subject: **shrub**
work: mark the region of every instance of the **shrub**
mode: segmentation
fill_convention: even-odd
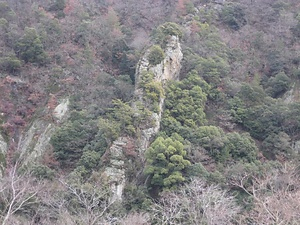
[[[82,115],[79,115],[79,118],[74,119],[73,121],[69,121],[60,127],[52,136],[50,142],[53,146],[55,155],[59,162],[67,166],[74,166],[81,157],[83,152],[84,147],[91,142],[94,138],[97,132],[97,127],[94,121],[92,121]]]
[[[160,98],[164,96],[164,90],[162,86],[161,82],[155,81],[153,73],[144,71],[146,72],[142,73],[139,83],[139,85],[144,91],[144,101],[148,103],[152,107],[149,107],[149,110],[151,110],[155,112],[158,112],[158,106],[160,99]]]
[[[151,176],[151,185],[161,188],[171,188],[185,181],[185,179],[182,172],[186,169],[185,168],[191,164],[186,158],[187,153],[184,149],[183,138],[177,134],[173,134],[172,136],[167,138],[159,137],[152,143],[150,147],[146,152],[147,165],[145,169],[145,173]]]
[[[217,85],[220,83],[220,79],[224,77],[229,73],[230,69],[228,62],[225,59],[218,56],[214,56],[214,57],[205,58],[201,57],[197,60],[197,64],[195,69],[196,69],[201,76],[202,77],[209,83],[213,83],[213,84]]]
[[[183,32],[181,30],[180,26],[175,23],[171,22],[167,22],[159,26],[154,32],[153,39],[154,37],[155,42],[163,47],[165,47],[170,36],[176,36],[180,38],[180,40],[183,36]]]
[[[229,149],[225,148],[225,147],[228,142],[227,136],[221,128],[213,126],[202,126],[195,130],[194,138],[193,136],[192,142],[202,147],[206,150],[207,150],[209,154],[217,160],[224,161],[228,159],[229,157]]]
[[[245,14],[243,10],[239,5],[229,4],[224,7],[223,8],[220,14],[220,19],[227,25],[232,29],[237,31],[238,30],[242,27],[247,24],[247,22],[245,18]]]
[[[291,85],[291,79],[283,72],[282,72],[273,77],[271,77],[268,81],[266,85],[267,86],[266,91],[271,97],[275,98],[286,92],[290,87]]]
[[[271,134],[263,141],[262,146],[263,144],[263,148],[262,150],[264,151],[265,155],[271,159],[276,159],[275,155],[284,155],[286,156],[292,152],[291,143],[290,144],[291,138],[284,132],[279,132],[278,134],[274,133]]]
[[[185,138],[189,138],[189,133],[193,132],[194,129],[204,124],[206,120],[205,117],[204,109],[207,98],[207,92],[209,92],[210,86],[202,79],[195,73],[190,73],[189,77],[179,82],[175,82],[170,85],[167,89],[165,104],[165,110],[163,116],[162,123],[162,127],[168,134],[172,134],[173,132],[177,132]]]
[[[9,56],[0,58],[0,69],[10,72],[11,72],[11,73],[16,71],[20,69],[21,65],[22,65],[20,60],[14,55]]]
[[[96,168],[98,166],[101,156],[99,153],[100,152],[92,151],[87,151],[83,153],[78,163],[79,166],[83,166],[88,170],[90,170]]]
[[[227,148],[231,156],[234,160],[239,160],[244,159],[249,162],[255,161],[257,157],[258,149],[254,141],[250,136],[248,133],[238,134],[240,133],[234,132],[232,133],[227,134],[228,143],[226,144],[226,148]]]
[[[47,179],[52,180],[54,178],[55,174],[55,172],[53,170],[46,166],[42,165],[35,165],[32,169],[32,171],[33,175],[39,179]]]
[[[37,32],[34,28],[30,28],[26,27],[25,30],[25,34],[20,38],[15,46],[15,51],[18,57],[25,61],[26,62],[37,63],[40,65],[47,63],[48,57],[46,53],[43,48],[43,45]]]
[[[151,65],[155,65],[159,64],[163,60],[165,56],[164,52],[161,48],[160,46],[156,45],[155,45],[151,47],[150,50],[148,57],[149,62]]]
[[[15,14],[9,6],[7,2],[1,1],[0,2],[0,18],[3,18],[9,21],[15,17]]]

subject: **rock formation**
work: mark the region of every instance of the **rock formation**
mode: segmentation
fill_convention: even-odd
[[[0,135],[0,177],[2,177],[5,169],[5,154],[6,156],[8,146],[1,134]]]
[[[181,47],[179,42],[179,38],[175,36],[170,36],[169,40],[164,50],[165,56],[161,63],[154,66],[149,63],[148,56],[150,52],[149,48],[140,60],[137,66],[135,79],[136,83],[134,95],[134,99],[132,106],[138,113],[137,106],[138,104],[151,111],[152,123],[152,126],[140,127],[137,136],[134,141],[134,146],[139,157],[143,157],[144,152],[148,148],[152,138],[159,131],[164,102],[164,96],[160,96],[158,103],[158,109],[154,111],[148,107],[147,103],[146,103],[144,90],[139,85],[140,80],[145,72],[151,72],[154,76],[155,82],[159,82],[163,88],[167,80],[176,80],[179,78],[179,74],[181,67],[181,62],[183,55],[181,51]],[[132,141],[130,137],[120,137],[115,141],[114,141],[108,150],[109,161],[104,173],[108,179],[113,195],[113,200],[122,200],[122,195],[126,180],[125,156],[124,153]]]
[[[69,103],[69,99],[62,99],[60,104],[59,104],[54,108],[53,112],[49,112],[52,114],[52,120],[48,119],[46,120],[42,119],[38,119],[34,121],[26,133],[21,138],[19,146],[21,146],[20,151],[21,157],[23,160],[23,165],[27,165],[31,162],[33,162],[38,158],[42,156],[47,149],[51,148],[50,141],[51,137],[55,131],[57,127],[57,125],[61,123],[67,119],[67,115]]]

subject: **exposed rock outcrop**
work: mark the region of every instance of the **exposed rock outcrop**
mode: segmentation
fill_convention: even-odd
[[[282,98],[284,102],[288,104],[292,103],[299,102],[299,83],[297,82],[292,85],[290,90],[289,90],[284,94]]]
[[[143,89],[138,86],[139,81],[144,71],[148,71],[154,73],[154,80],[160,82],[164,86],[165,82],[169,80],[176,80],[179,78],[179,74],[181,67],[181,62],[183,55],[181,51],[181,47],[178,38],[179,37],[171,36],[165,50],[165,57],[163,61],[159,64],[155,66],[151,66],[148,60],[148,57],[150,49],[146,52],[144,56],[140,61],[137,68],[136,77],[136,81],[135,96],[137,101],[141,102],[145,104],[143,100]],[[160,97],[158,108],[158,113],[152,113],[152,118],[154,122],[154,126],[147,129],[142,129],[141,134],[137,148],[142,153],[149,147],[150,139],[159,131],[161,118],[163,110],[164,101],[164,97]]]
[[[63,99],[59,105],[57,105],[52,114],[53,114],[53,117],[57,119],[59,123],[60,122],[66,117],[68,111],[69,103],[69,99],[67,98],[65,99]]]
[[[20,153],[23,160],[23,165],[28,165],[32,162],[41,157],[47,149],[51,148],[50,141],[52,135],[55,131],[57,127],[57,123],[63,122],[67,117],[69,101],[68,99],[62,99],[60,105],[59,103],[51,113],[54,120],[48,120],[38,119],[34,121],[27,131],[21,138],[19,146],[21,146]]]
[[[134,101],[131,106],[136,110],[138,104],[142,104],[145,108],[149,107],[146,103],[144,90],[139,86],[139,82],[142,78],[144,72],[149,72],[153,73],[155,81],[160,83],[164,87],[165,82],[168,80],[176,80],[178,79],[181,66],[181,62],[183,55],[181,51],[181,47],[179,42],[179,38],[175,36],[170,36],[169,42],[168,42],[164,51],[165,57],[162,62],[154,66],[149,63],[148,56],[150,52],[149,48],[140,60],[137,66],[135,79],[136,83],[134,97]],[[131,141],[129,137],[121,137],[114,141],[108,151],[109,157],[109,162],[104,173],[108,179],[111,185],[111,190],[113,194],[113,200],[122,200],[123,190],[125,186],[126,178],[125,158],[124,153],[130,142]],[[152,138],[159,131],[164,102],[164,96],[160,96],[158,103],[158,109],[154,112],[150,109],[153,123],[150,127],[144,128],[139,128],[139,132],[135,141],[134,146],[138,153],[139,157],[143,157],[144,152],[148,148]]]
[[[8,145],[0,133],[0,177],[4,176],[3,175],[3,173],[5,169],[5,158],[7,151]]]

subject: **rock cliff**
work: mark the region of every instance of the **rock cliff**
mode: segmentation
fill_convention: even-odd
[[[159,83],[164,88],[166,81],[171,80],[176,80],[179,78],[179,74],[181,67],[181,61],[183,56],[178,36],[170,36],[169,40],[164,50],[165,56],[161,63],[153,66],[149,63],[148,56],[150,52],[149,48],[140,60],[137,66],[135,79],[136,83],[133,103],[132,101],[132,106],[138,114],[137,105],[142,105],[143,107],[151,112],[151,118],[153,122],[145,128],[142,126],[138,128],[139,131],[133,145],[137,154],[141,161],[144,161],[143,156],[145,151],[149,146],[151,140],[154,136],[159,131],[164,102],[164,95],[160,96],[158,102],[158,106],[156,110],[151,109],[147,103],[145,91],[139,84],[146,72],[154,75],[154,81]],[[115,141],[114,141],[108,150],[109,161],[104,173],[108,179],[113,195],[113,200],[122,200],[122,195],[126,180],[126,169],[125,162],[126,158],[125,153],[128,148],[128,145],[132,145],[132,140],[128,137],[120,137]]]
[[[68,108],[69,104],[69,100],[67,99],[62,99],[60,103],[51,111],[52,119],[38,119],[34,120],[32,124],[24,135],[20,137],[20,155],[23,161],[23,165],[25,166],[30,164],[30,162],[34,162],[36,159],[40,158],[47,149],[51,148],[50,141],[52,135],[55,131],[59,124],[63,122],[67,117]]]

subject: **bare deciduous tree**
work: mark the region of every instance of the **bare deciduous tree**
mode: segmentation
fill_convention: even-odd
[[[213,225],[232,224],[233,221],[240,209],[236,204],[233,196],[231,196],[225,191],[218,186],[214,185],[207,185],[203,180],[194,179],[188,184],[181,188],[179,191],[165,192],[162,196],[158,203],[154,204],[151,210],[154,215],[154,220],[159,224],[206,224]]]
[[[297,167],[291,164],[289,165],[285,164],[278,170],[270,171],[260,178],[245,174],[237,179],[231,181],[231,185],[239,188],[252,197],[254,201],[254,205],[251,211],[245,216],[252,220],[256,224],[300,224],[300,190],[299,173]]]
[[[92,225],[103,224],[111,224],[116,219],[111,216],[112,211],[114,211],[112,206],[113,206],[115,202],[111,200],[109,190],[105,189],[104,186],[87,183],[80,185],[74,185],[61,181],[67,192],[70,198],[68,203],[68,207],[66,204],[65,207],[69,209],[63,213],[67,218],[71,216],[75,219],[76,223],[80,223]],[[110,210],[110,213],[107,212]]]
[[[2,206],[0,210],[0,217],[2,220],[2,225],[11,224],[10,220],[12,220],[13,215],[20,211],[26,212],[30,207],[39,203],[38,194],[43,190],[44,186],[41,182],[39,182],[31,177],[30,174],[25,174],[21,175],[17,173],[17,163],[11,170],[8,175],[0,179],[0,202]]]
[[[144,213],[132,213],[123,218],[120,222],[121,225],[150,225],[150,218],[148,214]]]

